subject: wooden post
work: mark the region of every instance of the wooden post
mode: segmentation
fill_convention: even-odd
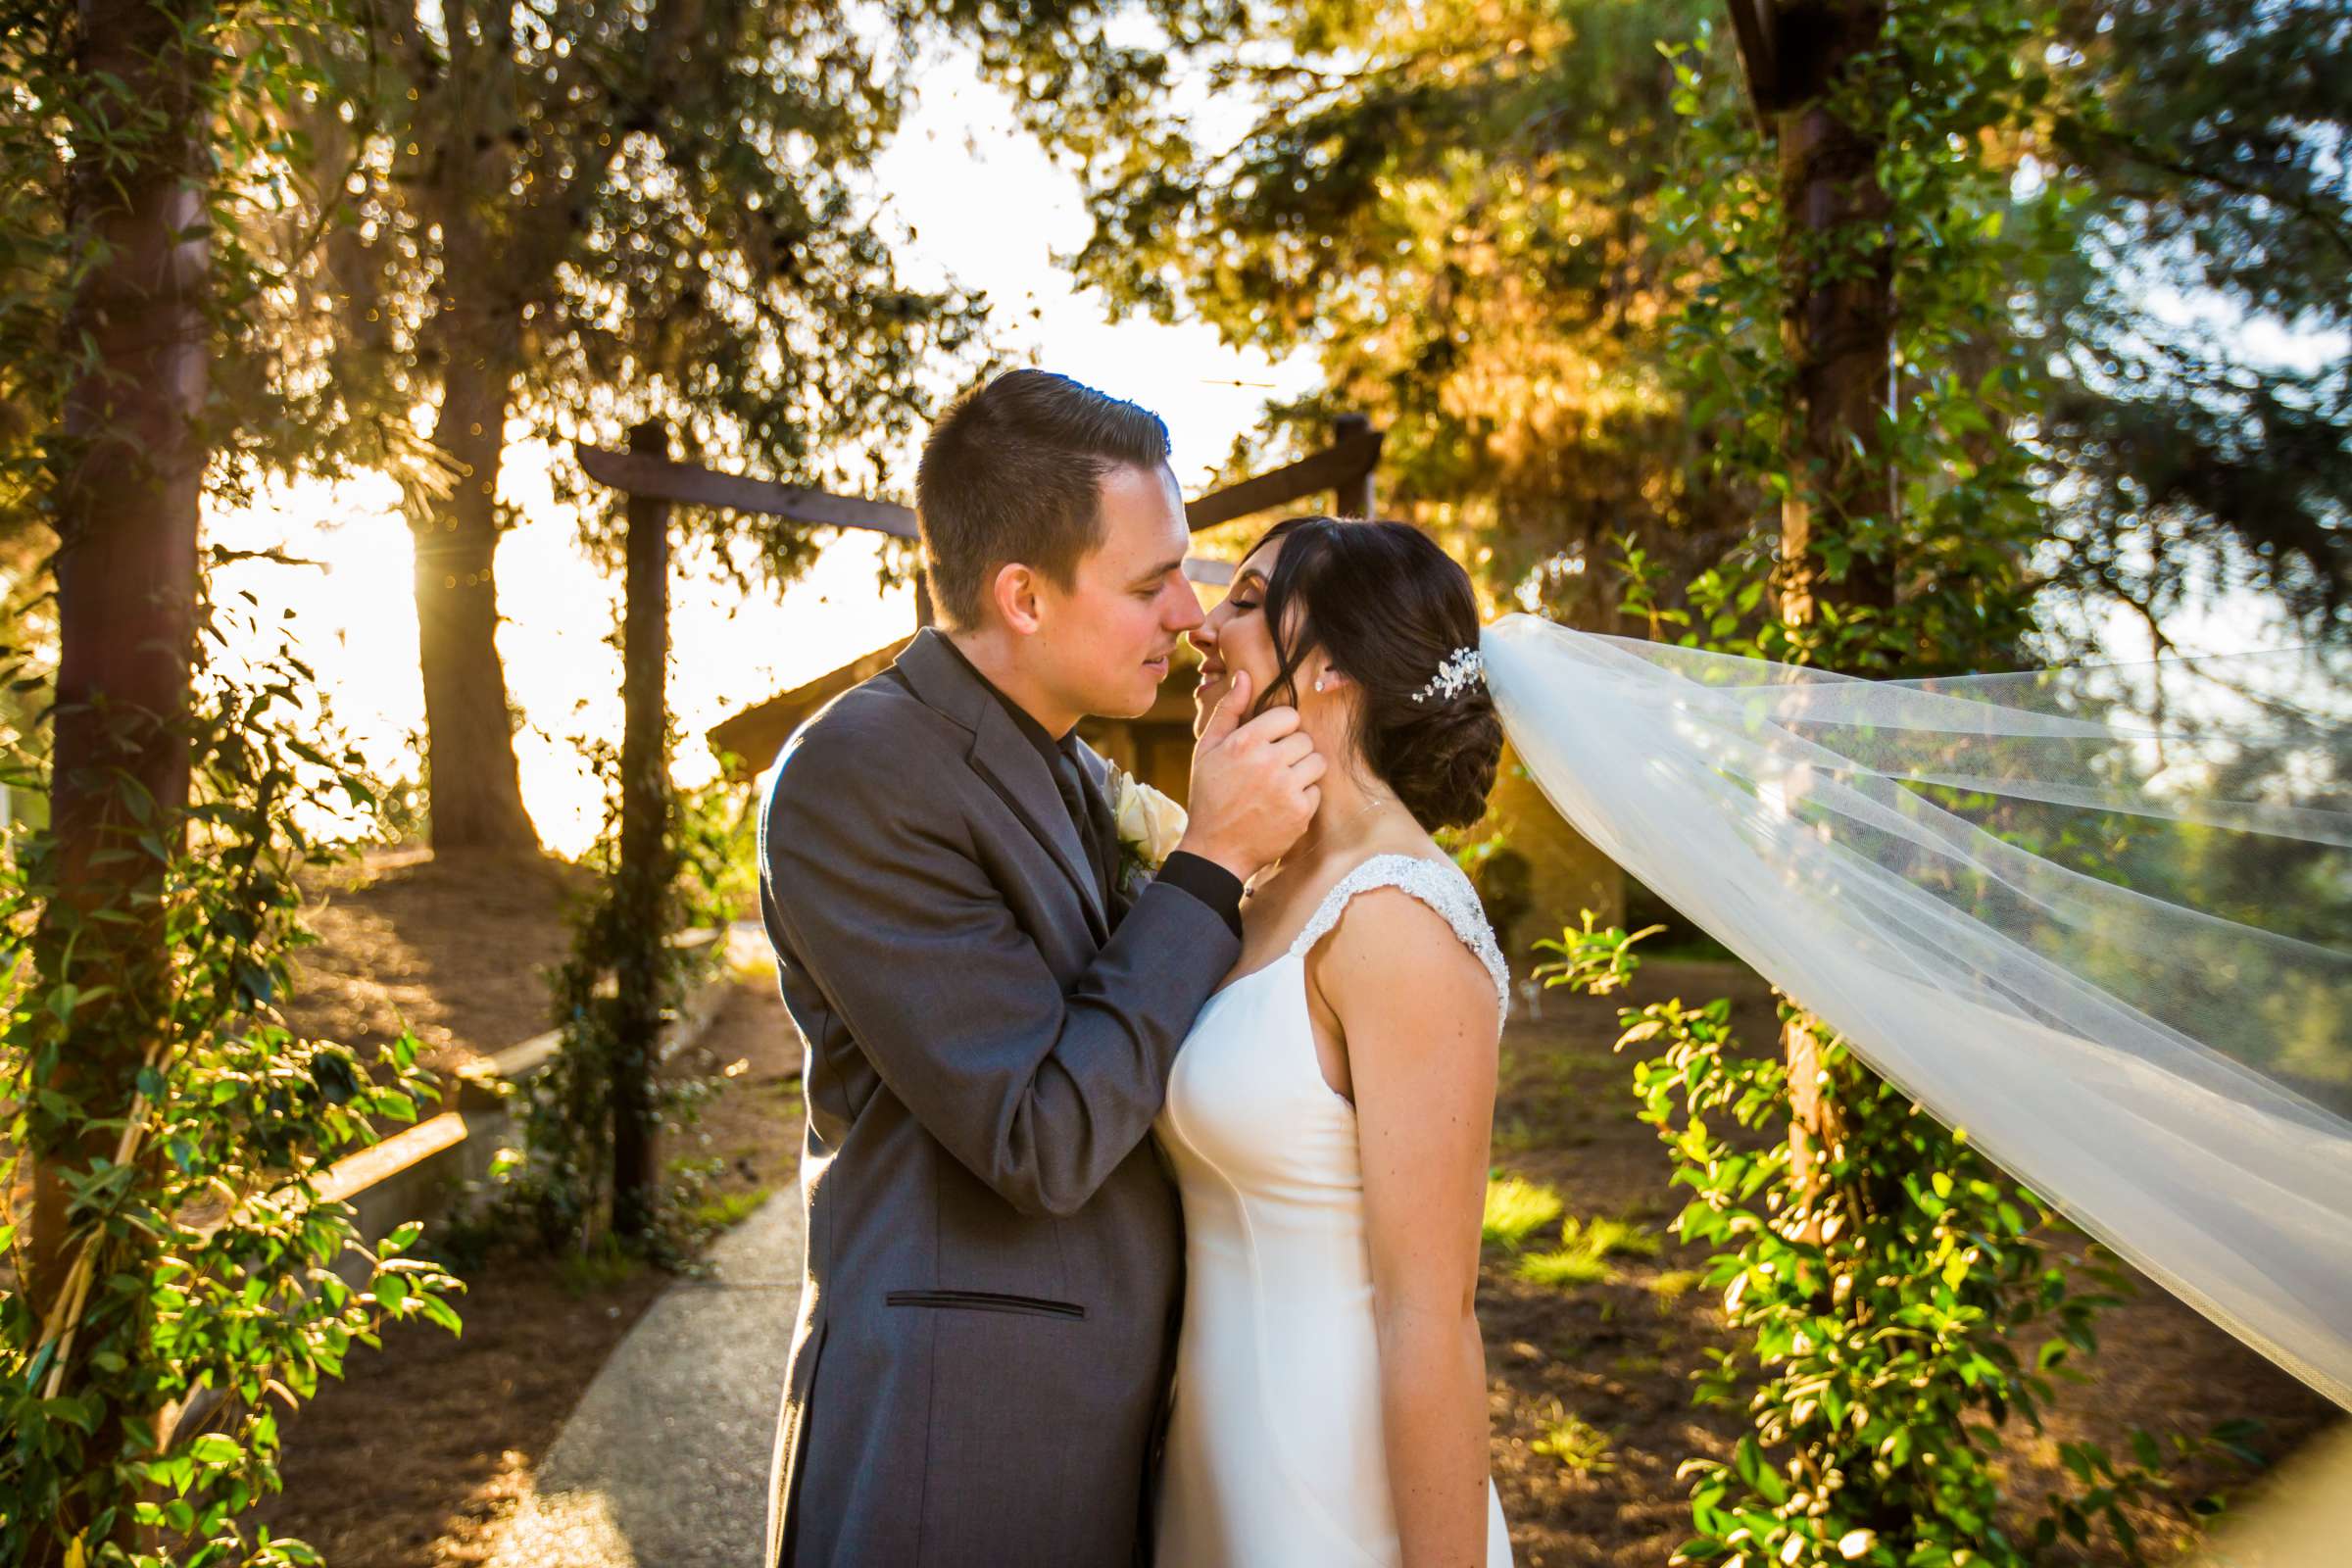
[[[1334,516],[1367,518],[1376,516],[1374,478],[1374,469],[1368,466],[1360,474],[1342,483],[1334,492],[1332,512]],[[1361,438],[1370,430],[1369,416],[1361,414],[1345,414],[1332,420],[1335,445],[1343,445]]]
[[[652,1079],[662,1010],[670,863],[665,683],[667,641],[668,505],[632,494],[626,503],[625,589],[620,846],[614,896],[616,925],[624,938],[617,961],[612,1070],[613,1131],[613,1229],[623,1238],[642,1239],[650,1231],[656,1199],[655,1137]],[[647,421],[630,430],[631,454],[666,457],[666,433],[660,421]]]

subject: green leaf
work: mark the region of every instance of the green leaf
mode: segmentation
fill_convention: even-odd
[[[208,1433],[197,1436],[188,1446],[188,1454],[199,1464],[216,1467],[233,1465],[244,1458],[244,1449],[235,1440],[224,1434]]]
[[[347,1057],[339,1052],[323,1051],[312,1056],[309,1065],[310,1077],[329,1103],[339,1105],[348,1103],[360,1090],[360,1079]]]
[[[454,1335],[462,1335],[463,1325],[460,1315],[447,1301],[436,1296],[419,1294],[416,1298],[419,1310],[424,1317]]]

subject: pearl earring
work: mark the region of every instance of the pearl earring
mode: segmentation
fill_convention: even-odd
[[[1320,674],[1314,679],[1313,688],[1316,692],[1320,693],[1325,690],[1325,683],[1326,677]]]

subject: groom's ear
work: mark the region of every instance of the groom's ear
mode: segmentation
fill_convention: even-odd
[[[991,578],[988,598],[998,615],[1008,629],[1023,635],[1035,634],[1042,622],[1038,574],[1028,565],[1018,563],[1005,563],[998,567]]]

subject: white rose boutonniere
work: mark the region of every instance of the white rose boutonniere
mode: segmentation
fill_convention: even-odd
[[[1131,886],[1153,875],[1180,841],[1187,825],[1187,813],[1174,800],[1113,764],[1108,769],[1107,792],[1118,838],[1123,881]]]

